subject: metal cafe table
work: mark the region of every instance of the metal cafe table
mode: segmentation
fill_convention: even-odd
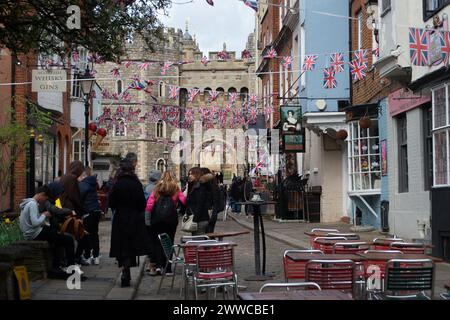
[[[276,201],[248,201],[244,202],[238,202],[237,205],[252,206],[253,210],[254,236],[254,243],[255,265],[255,275],[250,276],[244,279],[250,281],[265,281],[270,279],[274,276],[266,274],[266,247],[264,225],[261,213],[261,206],[266,205],[276,204]],[[262,273],[261,270],[261,257],[260,236],[261,232],[262,246]]]
[[[253,292],[238,293],[238,298],[241,300],[354,300],[350,294],[337,290],[294,290],[290,291],[266,292],[259,293]]]

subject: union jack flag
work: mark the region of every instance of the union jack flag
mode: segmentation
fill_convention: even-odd
[[[206,108],[202,108],[204,107],[200,108],[199,108],[201,120],[203,122],[208,122],[209,120],[210,115],[210,111]]]
[[[270,118],[271,113],[272,115],[274,108],[273,110],[273,106],[268,106],[264,108],[264,113],[266,117],[266,121],[268,121]]]
[[[324,69],[324,76],[323,87],[326,89],[332,89],[337,87],[337,82],[335,78],[335,71],[333,67],[329,67]]]
[[[145,62],[143,63],[139,66],[140,70],[143,70],[144,71],[148,69],[148,67],[152,64],[149,62]]]
[[[225,128],[227,123],[227,113],[229,113],[225,110],[219,110],[218,119],[220,124],[222,128]]]
[[[134,76],[133,81],[128,87],[126,91],[130,89],[133,89],[139,91],[143,90],[147,87],[141,81],[140,83],[140,79]]]
[[[318,55],[307,55],[304,60],[302,70],[305,71],[311,71],[315,69],[316,62],[318,58]]]
[[[132,97],[128,92],[124,92],[121,97],[121,100],[128,102],[131,102],[132,98]]]
[[[161,75],[166,75],[166,73],[169,69],[172,64],[171,62],[165,62],[161,69]]]
[[[113,77],[118,78],[120,77],[120,70],[119,68],[115,68],[111,70],[111,75],[112,73]]]
[[[194,102],[195,99],[198,94],[199,94],[200,90],[201,89],[197,89],[195,88],[193,89],[189,89],[188,94],[188,101],[190,102]]]
[[[287,57],[283,57],[283,59],[282,64],[284,69],[289,70],[293,67],[292,66],[293,58],[290,56],[285,56]]]
[[[353,75],[354,81],[363,80],[366,76],[366,68],[364,64],[362,64],[360,60],[354,60],[351,62],[349,62],[350,70],[352,77]]]
[[[448,65],[450,61],[450,33],[448,32],[441,32],[442,44],[441,50],[445,64]]]
[[[331,56],[331,67],[333,67],[336,73],[340,73],[340,72],[344,71],[344,54],[342,53],[333,53]]]
[[[428,38],[427,33],[424,29],[416,28],[409,28],[409,43],[411,63],[418,66],[426,66],[428,63]]]
[[[209,60],[205,55],[203,58],[202,56],[201,63],[205,66],[207,66],[209,62]]]
[[[378,46],[376,49],[372,50],[372,54],[376,57],[379,58],[380,54],[380,49]]]
[[[210,91],[209,92],[209,102],[211,102],[215,101],[218,97],[220,93],[220,91],[212,90]]]
[[[251,8],[256,11],[258,11],[258,1],[256,0],[241,0],[245,5]]]
[[[355,60],[359,60],[362,64],[364,64],[367,69],[368,65],[368,50],[364,49],[362,50],[358,50],[354,52],[354,58]]]
[[[258,98],[257,95],[253,94],[251,95],[250,96],[249,101],[251,105],[253,105],[257,103],[258,102]]]
[[[251,51],[249,51],[245,49],[246,50],[242,51],[241,56],[243,59],[248,59],[252,58],[252,56],[250,52]]]
[[[258,110],[257,108],[251,108],[250,111],[249,118],[248,116],[248,121],[246,121],[250,124],[252,124],[256,123],[257,120]]]
[[[126,68],[128,68],[134,63],[131,61],[126,61],[124,62],[123,63]]]
[[[266,59],[273,59],[277,57],[277,53],[275,49],[273,48],[271,48],[263,58]]]
[[[237,99],[237,93],[235,92],[231,92],[233,93],[229,93],[229,101],[233,106],[236,103]]]
[[[104,88],[106,89],[103,89],[101,93],[102,93],[102,98],[105,99],[110,99],[111,97],[111,95],[108,89]]]
[[[72,54],[73,61],[76,63],[79,62],[80,58],[79,60],[79,55],[78,50],[75,50]]]
[[[169,98],[173,100],[177,100],[179,95],[180,87],[176,86],[169,86]]]
[[[194,120],[194,113],[192,109],[186,109],[185,115],[184,116],[185,118],[185,122],[192,123]]]
[[[222,51],[217,54],[217,55],[219,59],[224,60],[229,59],[229,55],[226,51]]]

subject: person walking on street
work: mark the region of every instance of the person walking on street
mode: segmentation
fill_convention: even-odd
[[[217,221],[217,215],[225,209],[225,199],[222,198],[223,193],[220,188],[218,180],[219,178],[218,174],[214,175],[208,168],[201,168],[202,172],[201,180],[207,187],[209,191],[208,199],[210,200],[208,203],[208,208],[211,212],[209,222],[208,221],[207,233],[214,233],[215,225]]]
[[[117,179],[110,196],[110,206],[115,212],[112,227],[110,257],[117,259],[119,267],[122,268],[121,283],[121,287],[129,287],[131,279],[130,268],[137,266],[136,257],[147,254],[150,250],[149,245],[149,240],[145,225],[144,216],[144,211],[146,206],[146,202],[142,185],[135,173],[133,164],[127,159],[123,159],[120,164],[120,168]]]
[[[163,267],[165,267],[167,261],[162,247],[158,237],[159,234],[167,233],[174,244],[176,231],[178,224],[178,220],[177,207],[180,202],[182,206],[186,205],[186,199],[181,190],[172,172],[166,171],[152,192],[148,200],[145,213],[149,218],[151,222],[150,230],[151,256],[151,266],[150,275],[160,274]],[[166,271],[165,269],[166,274],[171,273],[171,267],[169,264]]]
[[[84,240],[84,248],[77,251],[81,257],[82,249],[84,249],[84,257],[81,258],[89,264],[100,265],[100,259],[99,228],[100,221],[102,214],[102,212],[97,192],[97,177],[91,174],[91,169],[85,166],[85,170],[81,177],[82,178],[79,184],[81,197],[87,213],[83,217],[83,223],[85,228],[88,233]]]
[[[144,192],[146,199],[148,201],[156,185],[161,178],[162,174],[160,170],[151,170],[149,174],[149,182],[147,186],[145,188]],[[150,273],[155,274],[156,270],[155,263],[151,261],[151,253],[150,251],[147,255],[145,270]],[[151,223],[149,214],[145,214],[145,222],[148,234],[151,242],[154,240],[151,236],[151,232],[150,227]],[[154,248],[154,244],[150,243],[150,248]],[[148,206],[148,202],[147,202],[147,206]],[[159,243],[159,238],[158,241]]]
[[[202,171],[199,167],[195,167],[190,169],[188,176],[187,208],[186,213],[189,215],[194,215],[193,221],[197,223],[197,231],[192,232],[192,236],[206,234],[208,225],[209,223],[208,204],[213,201],[209,199],[210,195],[207,184],[211,179],[212,175],[203,176]]]

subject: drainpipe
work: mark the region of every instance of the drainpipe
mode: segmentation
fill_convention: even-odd
[[[11,87],[11,110],[12,108],[11,117],[11,121],[14,121],[15,119],[16,100],[15,99],[16,91],[16,87],[14,84],[16,81],[16,70],[17,56],[16,52],[12,52],[11,57],[11,83],[14,83]],[[10,211],[14,211],[14,202],[15,182],[14,180],[15,162],[11,163],[10,174],[11,178],[10,185]]]

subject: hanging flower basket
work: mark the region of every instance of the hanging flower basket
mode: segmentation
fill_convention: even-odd
[[[336,134],[336,138],[339,140],[345,140],[348,136],[348,134],[346,130],[339,130]]]
[[[372,123],[371,122],[370,118],[366,117],[364,117],[359,120],[359,124],[361,129],[366,129],[370,128]]]

